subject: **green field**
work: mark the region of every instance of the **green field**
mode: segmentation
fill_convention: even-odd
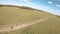
[[[52,18],[42,22],[35,24],[25,28],[12,31],[8,32],[4,32],[4,34],[60,34],[60,18],[58,17],[54,17],[56,18]]]
[[[29,26],[24,28],[11,31],[7,32],[0,32],[0,34],[60,34],[60,17],[56,16],[53,15],[46,12],[44,12],[36,10],[29,10],[15,7],[11,7],[7,6],[5,7],[0,7],[0,28],[3,26],[10,24],[20,23],[25,22],[29,22],[33,20],[42,19],[48,17],[54,17],[52,18],[51,18],[42,22],[40,22],[36,24]]]
[[[53,18],[49,19],[43,22],[41,22],[37,24],[24,28],[20,34],[28,34],[26,33],[31,34],[60,34],[60,18]]]
[[[43,12],[42,12],[35,10],[30,10],[19,8],[15,7],[3,6],[4,7],[0,7],[0,27],[1,27],[8,24],[12,24],[19,23],[26,22],[29,21],[27,22],[34,20],[42,18],[52,16],[50,14]]]

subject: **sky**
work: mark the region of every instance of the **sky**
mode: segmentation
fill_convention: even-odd
[[[22,6],[26,6],[30,7],[41,10],[48,12],[53,14],[58,15],[60,16],[60,0],[0,0],[0,4],[9,5],[13,5]]]

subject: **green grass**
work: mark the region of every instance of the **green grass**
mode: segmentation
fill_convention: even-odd
[[[22,34],[27,34],[28,31],[28,34],[60,34],[60,18],[52,18],[50,19],[49,19],[43,22],[30,26],[23,29],[21,33]],[[23,32],[24,32],[25,33],[23,33]]]
[[[0,7],[0,27],[4,26],[5,25],[18,23],[25,22],[29,21],[27,22],[34,20],[42,18],[51,16],[51,15],[45,12],[43,12],[35,10],[31,10],[23,9],[15,7],[12,7],[7,6],[3,7]]]
[[[10,24],[20,23],[25,22],[29,22],[33,20],[42,19],[48,17],[52,17],[53,16],[54,18],[49,19],[45,21],[41,22],[38,23],[24,28],[15,30],[8,32],[0,32],[0,34],[60,34],[60,17],[54,16],[53,15],[45,12],[34,10],[20,9],[22,8],[12,7],[7,6],[5,7],[0,7],[0,28],[3,26]]]
[[[52,18],[42,22],[35,24],[25,28],[12,31],[8,32],[3,33],[6,34],[6,33],[9,34],[60,34],[60,18],[58,17],[54,18]]]

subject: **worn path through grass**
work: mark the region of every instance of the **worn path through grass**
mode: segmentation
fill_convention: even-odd
[[[47,17],[45,18],[34,21],[30,22],[31,23],[19,24],[12,26],[13,27],[12,29],[10,25],[10,27],[1,28],[0,31],[1,32],[5,32],[13,30],[22,28],[35,24],[46,20],[51,18],[53,17]]]

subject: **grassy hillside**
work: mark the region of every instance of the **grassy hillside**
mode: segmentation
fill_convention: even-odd
[[[58,17],[54,17],[56,18],[52,18],[42,22],[35,24],[25,28],[12,31],[8,32],[4,32],[3,34],[60,34],[60,18]],[[2,33],[1,32],[1,34],[2,34]]]
[[[0,7],[0,28],[3,26],[10,24],[20,23],[24,22],[23,23],[32,21],[33,20],[42,19],[46,17],[54,17],[52,18],[51,18],[42,22],[40,22],[36,24],[26,27],[21,29],[15,30],[8,32],[0,32],[0,34],[60,34],[60,17],[58,17],[48,13],[36,10],[28,9],[30,10],[28,10],[24,8],[24,9],[16,7],[4,6],[2,7]]]
[[[24,28],[20,34],[27,34],[27,33],[30,34],[60,34],[60,18],[56,17],[58,18],[52,18],[47,20],[43,22],[41,22],[37,24]],[[25,33],[23,33],[23,32],[24,32]]]
[[[8,6],[0,6],[0,27],[4,26],[5,25],[18,23],[26,22],[29,21],[27,22],[34,20],[42,18],[52,16],[50,14],[43,12],[42,12],[35,10],[30,10],[19,8],[15,6],[14,7]]]

